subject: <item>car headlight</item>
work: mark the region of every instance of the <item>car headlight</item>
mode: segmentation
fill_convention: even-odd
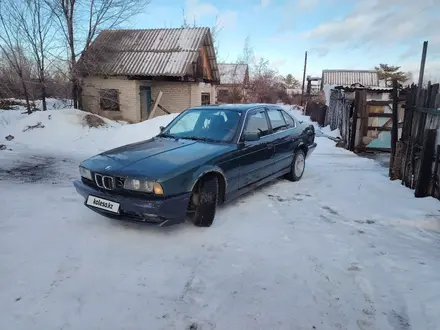
[[[81,166],[80,165],[79,170],[81,177],[83,177],[90,180],[94,180],[93,179],[91,171]]]
[[[148,192],[150,193],[153,192],[157,195],[163,195],[163,189],[161,185],[159,183],[150,181],[135,179],[126,179],[124,185],[124,189],[135,191]]]

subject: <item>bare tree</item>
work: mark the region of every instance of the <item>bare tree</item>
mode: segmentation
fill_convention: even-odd
[[[261,59],[253,66],[252,71],[252,78],[250,82],[250,93],[252,98],[257,102],[271,102],[271,100],[268,100],[270,92],[275,76],[275,72],[270,69],[268,60],[263,58],[259,58]]]
[[[16,13],[16,18],[21,34],[24,36],[25,42],[28,46],[36,65],[36,69],[39,83],[40,95],[42,102],[43,111],[47,110],[46,97],[47,97],[46,86],[46,71],[47,59],[50,45],[53,41],[55,31],[53,28],[53,17],[52,12],[44,0],[26,0],[21,10]]]
[[[220,48],[219,39],[219,35],[223,28],[223,27],[218,19],[217,15],[215,19],[215,23],[210,29],[211,34],[213,41],[213,45],[215,53],[217,60],[219,57],[219,46]],[[194,16],[193,21],[191,24],[188,21],[187,17],[186,17],[184,8],[182,8],[182,21],[181,28],[194,28],[199,27]]]
[[[20,24],[18,23],[17,14],[23,12],[23,4],[19,2],[11,0],[5,0],[0,3],[0,51],[10,66],[18,76],[25,99],[28,114],[32,113],[29,97],[29,92],[27,83],[30,78],[29,62],[26,57],[25,50],[23,43],[23,37],[21,34]]]
[[[254,64],[255,57],[253,48],[251,45],[249,36],[247,36],[245,40],[243,50],[241,56],[240,54],[237,60],[237,63],[250,65]]]
[[[250,40],[249,35],[245,40],[242,54],[238,56],[237,63],[240,64],[247,64],[249,69],[249,78],[243,86],[246,96],[246,101],[256,102],[275,103],[280,100],[286,101],[288,98],[284,77],[278,75],[278,71],[271,67],[269,60],[262,58],[256,58]],[[290,83],[294,84],[294,78],[291,77]]]
[[[90,46],[92,42],[99,32],[104,29],[110,29],[118,27],[132,17],[141,12],[149,4],[150,0],[48,0],[44,0],[50,7],[63,33],[68,50],[69,72],[72,85],[72,94],[74,102],[74,107],[81,108],[80,99],[80,78],[77,66],[77,60]]]

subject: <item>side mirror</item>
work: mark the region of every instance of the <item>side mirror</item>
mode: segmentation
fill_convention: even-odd
[[[160,126],[159,128],[161,133],[164,131],[165,127],[164,126]]]
[[[259,133],[255,132],[247,132],[249,133],[244,133],[243,138],[244,141],[257,141],[261,138],[260,137]]]

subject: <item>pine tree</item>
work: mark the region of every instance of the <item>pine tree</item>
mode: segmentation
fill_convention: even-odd
[[[292,74],[288,74],[283,80],[287,88],[296,88],[300,86],[300,85],[299,81],[295,78],[294,78]]]
[[[398,82],[403,83],[407,81],[409,79],[406,73],[402,71],[399,71],[401,67],[399,66],[393,66],[386,64],[382,64],[382,63],[378,65],[380,66],[378,67],[374,67],[377,72],[380,80],[384,80],[386,84],[386,86],[392,86],[392,80],[397,77]]]

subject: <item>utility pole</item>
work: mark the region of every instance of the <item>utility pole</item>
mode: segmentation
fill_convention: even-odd
[[[307,52],[306,50],[305,55],[304,67],[303,76],[302,87],[301,102],[301,106],[303,106],[304,98],[305,79],[306,77],[307,60]]]
[[[420,95],[422,88],[424,75],[426,59],[428,46],[428,41],[424,41],[423,45],[421,61],[419,74],[417,90],[416,101],[416,107],[419,107],[420,99]]]

